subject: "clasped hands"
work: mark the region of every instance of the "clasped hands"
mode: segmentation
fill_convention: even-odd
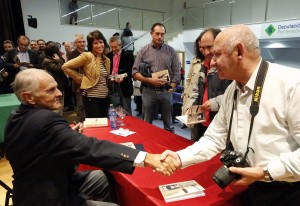
[[[169,176],[173,174],[176,171],[181,168],[181,161],[177,153],[173,152],[169,150],[167,150],[162,153],[163,154],[153,154],[147,153],[145,160],[145,165],[146,167],[150,167],[152,168],[154,172],[158,172],[163,175],[165,176]]]

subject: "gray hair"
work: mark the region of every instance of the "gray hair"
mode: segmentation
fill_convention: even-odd
[[[109,42],[117,42],[120,46],[121,42],[121,39],[120,38],[116,36],[112,36],[109,40]]]
[[[233,50],[237,43],[239,42],[243,43],[247,50],[250,50],[259,49],[259,42],[253,31],[251,29],[244,25],[238,25],[223,31],[228,35],[230,35],[225,44],[226,49],[228,53],[232,53]]]
[[[28,92],[32,94],[34,96],[36,96],[40,83],[39,78],[40,80],[40,77],[46,74],[47,74],[47,72],[43,70],[39,69],[35,69],[31,68],[33,69],[28,69],[21,71],[17,74],[13,83],[13,89],[15,94],[21,103],[26,104],[28,103],[23,99],[22,94],[24,92]]]
[[[84,35],[82,34],[75,34],[74,38],[74,42],[75,42],[79,39],[85,39]]]

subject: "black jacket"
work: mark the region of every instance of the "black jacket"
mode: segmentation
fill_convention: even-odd
[[[133,92],[132,72],[132,68],[134,63],[134,59],[133,55],[123,50],[122,50],[120,59],[119,66],[118,74],[128,73],[126,74],[128,75],[120,85],[122,94],[125,96],[132,96]],[[112,73],[113,67],[113,52],[109,52],[107,55],[107,56],[110,60],[111,64],[111,68],[110,72]]]
[[[16,75],[20,70],[19,68],[14,68],[13,64],[18,63],[18,59],[17,56],[19,52],[20,51],[16,48],[12,49],[13,50],[8,51],[5,64],[6,71],[7,71],[9,75],[7,79],[10,85],[14,80]],[[29,60],[30,60],[30,64],[32,64],[34,68],[39,68],[39,61],[37,53],[31,50],[28,50]]]
[[[72,177],[75,173],[75,165],[79,163],[90,165],[112,170],[130,173],[134,171],[133,163],[139,151],[125,146],[107,141],[102,141],[91,137],[87,137],[71,129],[67,122],[58,114],[49,110],[36,108],[28,106],[21,105],[18,110],[11,113],[6,126],[5,133],[4,147],[6,152],[6,156],[12,167],[14,175],[13,188],[13,204],[16,206],[29,206],[36,205],[49,206],[48,202],[51,198],[52,205],[68,205],[77,206],[81,205],[82,199],[78,193],[78,188],[74,188],[71,184]]]

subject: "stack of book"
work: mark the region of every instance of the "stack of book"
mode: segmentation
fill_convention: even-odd
[[[84,126],[85,128],[94,127],[101,127],[108,126],[108,119],[106,118],[86,118],[84,122]]]

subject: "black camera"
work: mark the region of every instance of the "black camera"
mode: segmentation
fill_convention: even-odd
[[[240,175],[230,172],[228,168],[233,166],[234,167],[245,167],[249,166],[247,162],[244,159],[241,153],[229,150],[224,150],[221,155],[220,158],[220,160],[224,165],[218,169],[212,177],[216,184],[223,189],[233,181],[233,180],[241,178],[240,177]]]

